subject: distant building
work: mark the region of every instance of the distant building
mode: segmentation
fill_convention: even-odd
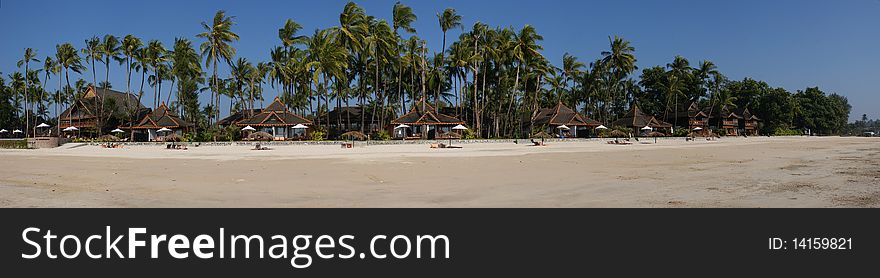
[[[580,114],[568,107],[561,102],[553,107],[540,109],[530,121],[534,128],[538,128],[545,127],[543,131],[549,134],[556,134],[560,136],[579,137],[587,137],[592,133],[592,129],[601,125],[601,123]]]
[[[192,129],[194,125],[180,118],[169,109],[163,102],[159,107],[146,115],[130,127],[126,126],[120,126],[121,129],[128,129],[134,134],[135,140],[142,141],[161,141],[166,135],[175,134],[181,136]],[[157,132],[164,128],[172,131],[166,132]]]
[[[392,127],[392,137],[396,139],[441,139],[453,134],[451,128],[464,122],[455,117],[439,113],[423,98],[414,104],[409,112],[391,122],[396,127]],[[407,127],[399,127],[402,125]]]
[[[151,111],[141,104],[135,95],[102,88],[96,89],[90,85],[83,96],[75,101],[72,105],[61,113],[58,119],[58,124],[60,129],[71,127],[76,127],[78,136],[97,136],[98,133],[106,133],[120,125],[128,122],[132,119],[139,119]]]
[[[632,129],[634,133],[638,134],[642,128],[647,126],[655,130],[665,130],[668,132],[672,129],[672,124],[660,120],[650,115],[644,114],[637,104],[633,104],[629,112],[617,120],[611,123],[611,127],[624,127]]]
[[[254,128],[259,132],[265,132],[269,134],[276,140],[304,140],[308,134],[309,130],[313,128],[311,121],[289,111],[287,107],[276,97],[272,103],[253,116],[236,122],[235,124],[240,128],[250,126]],[[293,127],[299,125],[308,126],[308,128],[298,129]]]

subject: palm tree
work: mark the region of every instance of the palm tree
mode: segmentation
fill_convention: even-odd
[[[202,72],[200,57],[190,41],[185,38],[176,38],[173,49],[170,55],[171,68],[169,74],[172,81],[172,89],[175,83],[178,83],[182,80],[191,80],[196,79],[201,76]],[[182,112],[181,97],[184,88],[179,85],[176,97],[178,103],[178,107],[181,108],[180,112]],[[171,94],[170,92],[167,97],[166,103],[171,104],[170,98]],[[183,115],[183,113],[178,114]]]
[[[104,59],[102,62],[105,64],[106,68],[105,83],[109,85],[110,63],[110,59],[117,61],[121,65],[125,61],[122,55],[122,47],[119,40],[116,36],[110,35],[105,35],[102,43],[100,47],[100,51]]]
[[[59,71],[57,63],[53,60],[51,56],[47,56],[43,61],[43,70],[45,73],[45,79],[43,83],[42,82],[42,87],[40,99],[45,99],[45,95],[46,91],[45,88],[52,74],[58,74]],[[56,105],[56,110],[55,112],[56,118],[58,113]],[[43,109],[45,109],[45,105],[43,105]],[[42,106],[42,101],[41,104]]]
[[[618,36],[614,36],[614,38],[609,37],[610,50],[601,52],[603,57],[601,61],[609,69],[611,76],[612,90],[609,101],[612,104],[611,109],[619,113],[622,107],[618,107],[618,95],[621,91],[621,82],[632,72],[637,69],[636,60],[634,53],[635,49],[629,42]]]
[[[404,96],[402,92],[402,76],[404,68],[403,65],[403,59],[401,56],[402,39],[399,33],[399,29],[403,29],[406,33],[416,33],[416,29],[412,27],[412,23],[417,20],[417,16],[413,13],[413,9],[397,1],[393,8],[392,24],[395,37],[395,41],[397,48],[396,58],[398,62],[398,73],[396,82],[397,84],[397,94],[400,99],[401,105],[401,115],[406,112],[406,108]]]
[[[446,35],[447,31],[451,29],[456,27],[461,28],[462,26],[461,22],[462,18],[461,16],[457,14],[455,9],[451,8],[447,8],[441,13],[437,14],[438,19],[443,35],[443,39],[442,48],[440,53],[440,57],[441,61],[444,59],[444,55],[446,50]],[[442,82],[438,82],[437,92],[435,90],[435,109],[439,109],[439,94],[441,90]]]
[[[37,56],[36,51],[31,48],[26,48],[24,52],[23,59],[17,62],[17,67],[21,68],[23,64],[25,68],[24,75],[25,80],[24,89],[24,100],[25,122],[25,132],[26,137],[30,129],[29,128],[28,94],[28,89],[30,86],[30,79],[28,78],[29,66],[29,62],[41,62],[35,57]]]
[[[212,102],[216,101],[212,107],[219,107],[219,90],[217,76],[218,69],[217,66],[218,60],[223,60],[228,64],[235,55],[236,49],[230,45],[233,41],[237,41],[241,38],[231,30],[234,24],[233,17],[227,17],[224,11],[221,10],[216,12],[211,25],[205,22],[201,22],[204,32],[196,36],[207,40],[200,45],[200,49],[205,60],[205,67],[211,66],[213,68],[212,83],[214,87],[212,93]],[[215,109],[214,113],[215,120],[219,120],[219,109]]]
[[[567,53],[563,54],[563,65],[561,74],[562,82],[562,91],[565,91],[567,88],[567,84],[571,81],[574,76],[579,76],[583,73],[582,70],[586,65],[576,59],[578,58]],[[560,94],[560,96],[559,101],[563,100],[562,99]]]
[[[96,92],[95,96],[97,100],[101,100],[102,98],[97,92],[98,86],[96,76],[96,61],[101,61],[102,59],[101,40],[96,36],[92,37],[92,38],[85,40],[85,47],[81,51],[88,63],[90,64],[93,75],[93,80],[92,85]],[[100,106],[103,101],[97,101],[93,104],[95,105],[94,111],[96,115],[96,131],[97,135],[101,135],[101,124],[100,119],[103,114]]]
[[[674,112],[675,118],[674,126],[677,126],[677,116],[679,108],[679,104],[678,100],[679,96],[687,97],[687,95],[683,89],[685,81],[689,79],[693,69],[690,66],[688,60],[681,56],[676,56],[672,63],[667,64],[667,68],[669,68],[669,72],[667,74],[669,80],[667,86],[667,91],[668,97],[673,97]],[[667,117],[669,110],[667,107]]]
[[[157,40],[150,40],[145,49],[145,55],[146,61],[152,69],[154,74],[150,77],[150,82],[154,89],[153,109],[157,108],[161,99],[160,94],[162,80],[166,77],[168,70],[166,63],[169,60],[167,50],[161,42]]]
[[[81,73],[84,68],[80,57],[77,51],[72,44],[68,43],[64,43],[56,46],[56,59],[59,65],[64,69],[65,79],[68,87],[70,87],[69,76],[69,71],[72,70],[77,73]],[[71,104],[76,100],[72,98],[69,100]],[[60,133],[60,127],[58,127],[59,131]]]
[[[347,66],[348,52],[339,44],[335,42],[331,30],[316,30],[314,35],[310,38],[308,46],[309,60],[305,67],[313,72],[311,82],[317,84],[319,80],[323,80],[323,87],[325,91],[329,89],[329,83],[332,79],[338,81],[339,77],[343,75]],[[323,92],[326,107],[329,108],[329,94]],[[326,113],[328,123],[329,121],[329,113]],[[319,111],[314,115],[319,115]]]

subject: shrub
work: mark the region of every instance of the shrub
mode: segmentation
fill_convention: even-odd
[[[19,140],[0,140],[0,149],[27,149],[27,142],[24,138]]]
[[[475,133],[470,129],[469,129],[462,131],[462,139],[467,140],[477,139],[477,137]]]
[[[683,137],[687,136],[690,132],[690,130],[686,128],[676,128],[673,133],[672,136],[677,137]]]
[[[801,132],[797,130],[790,129],[781,127],[777,127],[777,128],[773,130],[772,135],[777,136],[784,136],[801,135]]]
[[[387,130],[381,130],[377,132],[372,136],[372,139],[377,140],[386,141],[391,140],[391,136],[388,132]]]

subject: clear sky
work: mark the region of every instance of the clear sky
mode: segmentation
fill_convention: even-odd
[[[544,55],[559,66],[563,54],[568,52],[587,62],[597,59],[608,46],[608,36],[619,35],[633,43],[640,68],[667,64],[676,55],[683,55],[694,65],[705,59],[711,60],[731,79],[754,78],[793,92],[816,85],[828,93],[835,92],[848,97],[853,109],[851,120],[866,114],[871,118],[880,118],[878,83],[880,77],[880,0],[802,1],[790,0],[768,1],[703,1],[697,0],[645,1],[587,1],[537,0],[424,1],[408,0],[403,2],[412,7],[419,18],[415,25],[419,36],[427,40],[432,50],[440,50],[442,37],[435,14],[448,7],[456,8],[467,28],[478,20],[493,26],[512,26],[518,29],[525,24],[534,25],[543,37]],[[236,17],[235,31],[241,36],[241,41],[234,44],[240,55],[252,61],[267,61],[270,48],[279,44],[277,29],[290,17],[304,26],[303,34],[311,34],[314,29],[338,25],[338,16],[347,1],[334,0],[282,1],[210,1],[206,0],[92,1],[50,1],[0,0],[0,71],[5,75],[17,70],[15,66],[27,46],[36,49],[40,59],[53,54],[55,44],[70,42],[80,49],[85,39],[93,36],[133,34],[145,40],[158,39],[170,48],[175,37],[186,37],[200,43],[195,35],[201,31],[200,22],[210,20],[217,9],[222,9]],[[394,0],[389,0],[357,1],[371,15],[390,20]],[[115,64],[111,69],[111,82],[117,89],[125,87],[124,69]],[[456,39],[461,30],[452,30],[448,36]],[[58,80],[52,80],[47,88],[54,91]],[[265,93],[268,99],[278,93],[272,90]],[[150,103],[151,94],[145,94],[144,103]],[[103,67],[99,67],[98,75],[103,76]]]

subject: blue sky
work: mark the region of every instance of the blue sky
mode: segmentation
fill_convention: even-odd
[[[811,86],[818,86],[826,92],[835,92],[848,97],[853,107],[852,120],[866,113],[872,118],[880,118],[878,86],[880,57],[880,0],[808,1],[783,0],[777,1],[637,1],[633,0],[611,1],[514,0],[500,1],[419,1],[402,1],[412,7],[419,18],[415,25],[419,36],[427,40],[431,49],[440,50],[442,37],[435,14],[448,7],[457,8],[466,27],[479,20],[492,26],[511,26],[519,28],[526,24],[534,25],[544,38],[544,55],[559,65],[562,55],[568,52],[587,62],[597,59],[608,46],[608,36],[619,35],[633,43],[640,68],[666,64],[677,55],[687,57],[693,65],[705,59],[715,62],[723,73],[732,79],[750,77],[793,92]],[[54,45],[68,41],[80,48],[86,38],[93,36],[133,34],[145,40],[158,39],[171,46],[175,37],[186,37],[201,43],[194,36],[201,31],[200,22],[209,20],[217,9],[222,9],[236,17],[235,31],[242,37],[235,45],[239,55],[254,61],[267,61],[269,49],[278,44],[277,29],[290,17],[304,26],[303,34],[311,34],[314,29],[335,26],[345,1],[334,0],[310,1],[209,1],[205,0],[99,1],[44,1],[0,0],[0,71],[5,75],[18,70],[15,66],[26,47],[36,48],[40,58],[54,54]],[[390,20],[393,1],[389,0],[357,1],[371,15]],[[125,87],[124,68],[114,65],[111,69],[111,81],[117,89]],[[54,91],[58,80],[52,80],[47,88]],[[461,31],[452,30],[448,36],[455,39]],[[269,99],[278,93],[273,90],[265,94]],[[144,103],[150,103],[151,94],[145,94]],[[99,67],[98,74],[103,77],[103,67]]]

